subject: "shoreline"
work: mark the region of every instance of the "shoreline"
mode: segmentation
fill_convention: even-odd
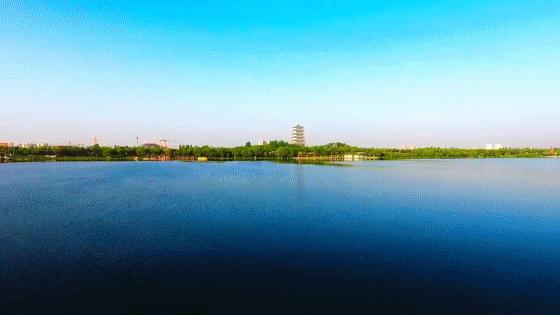
[[[54,159],[44,159],[12,158],[8,160],[1,160],[0,164],[35,163],[91,162],[110,162],[114,163],[123,162],[136,162],[140,163],[147,162],[175,162],[198,163],[211,163],[234,162],[270,162],[296,164],[333,164],[351,162],[397,161],[409,161],[464,160],[483,160],[506,159],[553,159],[560,158],[560,156],[534,156],[530,157],[524,156],[502,156],[500,157],[433,157],[411,158],[395,158],[391,159],[383,158],[358,159],[354,160],[330,160],[326,159],[316,160],[298,160],[297,158],[289,159],[264,159],[260,158],[254,159],[207,159],[203,160],[189,159],[127,159],[119,158],[115,159],[83,157]]]

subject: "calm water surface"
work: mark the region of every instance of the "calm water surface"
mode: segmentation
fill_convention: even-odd
[[[342,164],[338,166],[281,164],[266,162],[192,163],[175,162],[65,163],[0,164],[0,308],[2,313],[73,312],[80,313],[121,312],[246,313],[420,313],[560,313],[560,159],[502,160],[384,161]]]

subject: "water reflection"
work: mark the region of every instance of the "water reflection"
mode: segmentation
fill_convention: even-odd
[[[304,197],[305,199],[306,185],[305,179],[304,166],[302,165],[295,165],[294,167],[294,171],[295,187],[296,197],[299,202],[299,203],[303,205]]]

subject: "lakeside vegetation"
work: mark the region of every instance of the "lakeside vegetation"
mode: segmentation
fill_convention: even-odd
[[[87,147],[77,146],[46,146],[30,148],[13,147],[9,148],[0,148],[0,154],[14,162],[33,161],[95,161],[104,160],[115,161],[138,160],[194,160],[200,158],[206,158],[210,160],[291,160],[299,156],[324,157],[348,155],[359,155],[365,158],[384,160],[413,159],[445,159],[468,158],[539,158],[555,156],[560,156],[560,148],[552,149],[517,148],[505,148],[493,150],[480,149],[442,148],[433,147],[410,149],[376,148],[362,148],[341,143],[331,143],[326,145],[306,147],[289,144],[284,141],[272,141],[265,145],[252,145],[248,142],[245,146],[229,147],[221,147],[182,145],[178,148],[116,146],[110,147],[95,145]]]

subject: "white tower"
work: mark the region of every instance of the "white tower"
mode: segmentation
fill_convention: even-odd
[[[292,132],[291,143],[297,145],[305,146],[305,140],[304,131],[304,127],[299,124],[293,127],[292,128]]]

